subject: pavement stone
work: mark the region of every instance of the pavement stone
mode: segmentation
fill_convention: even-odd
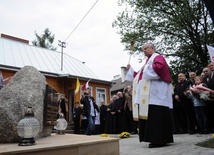
[[[148,143],[144,142],[140,143],[137,134],[133,135],[132,134],[130,138],[121,139],[119,140],[120,150],[120,155],[138,155],[142,154],[149,155],[214,155],[214,149],[201,147],[194,145],[200,142],[202,142],[211,138],[212,134],[203,135],[197,134],[190,135],[188,134],[179,134],[173,135],[174,139],[174,143],[170,143],[168,146],[157,148],[148,148]],[[119,135],[110,135],[110,137],[116,137]]]

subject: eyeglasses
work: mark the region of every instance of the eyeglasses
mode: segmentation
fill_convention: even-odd
[[[204,73],[209,71],[206,70],[202,72],[204,72]]]

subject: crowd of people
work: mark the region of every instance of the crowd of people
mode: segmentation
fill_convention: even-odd
[[[81,105],[77,101],[75,106],[73,111],[74,117],[74,134],[78,134],[82,133],[87,135],[98,134],[106,133],[107,134],[119,134],[123,132],[127,132],[135,134],[137,133],[137,121],[133,121],[132,108],[132,87],[130,86],[126,86],[128,87],[125,87],[123,92],[119,91],[118,90],[117,95],[114,95],[111,99],[109,104],[105,104],[105,102],[101,100],[101,105],[97,106],[94,99],[91,95],[89,90],[86,90],[80,101]]]
[[[170,75],[170,69],[163,56],[155,52],[155,46],[151,43],[147,43],[141,48],[147,58],[146,62],[138,72],[134,71],[130,64],[126,65],[128,70],[126,78],[133,81],[133,85],[124,88],[123,92],[119,91],[111,99],[109,104],[102,103],[99,108],[96,104],[94,98],[90,96],[90,92],[87,92],[88,95],[82,97],[81,102],[83,109],[82,116],[88,120],[88,124],[83,127],[86,135],[105,133],[110,134],[117,134],[122,132],[139,133],[139,141],[150,142],[149,148],[161,147],[174,142],[173,134],[181,134],[186,133],[193,134],[197,133],[202,134],[214,133],[214,62],[209,63],[207,67],[203,68],[202,74],[198,75],[194,72],[189,72],[189,80],[184,73],[179,73],[178,76],[177,82],[173,87]],[[99,123],[96,125],[96,117],[99,113]],[[88,109],[89,111],[85,114]]]
[[[184,73],[178,73],[178,83],[174,86],[173,103],[173,133],[186,133],[193,134],[197,133],[204,134],[213,133],[214,131],[214,75],[213,77],[214,71],[214,63],[210,62],[207,67],[204,67],[201,74],[197,76],[195,72],[189,72],[189,80]]]
[[[90,92],[85,92],[85,94],[80,101],[83,106],[83,110],[82,115],[87,117],[88,124],[85,130],[85,135],[90,135],[97,132],[95,123],[96,117],[96,108],[100,116],[100,121],[101,127],[98,133],[117,134],[122,132],[139,133],[139,141],[150,142],[149,148],[165,146],[167,143],[171,143],[175,140],[173,140],[171,125],[172,121],[170,113],[170,109],[172,109],[172,94],[170,73],[169,68],[163,56],[155,53],[155,48],[152,43],[148,43],[143,46],[142,50],[148,58],[146,62],[143,66],[138,72],[134,72],[134,71],[130,64],[127,65],[128,74],[132,78],[133,82],[133,86],[127,86],[123,92],[119,91],[112,98],[109,104],[105,105],[102,105],[102,108],[97,107],[94,98],[90,96]],[[88,134],[88,129],[90,131]],[[139,129],[139,132],[136,130]]]
[[[173,109],[171,109],[172,115],[172,132],[175,134],[179,134],[186,133],[193,134],[198,133],[203,134],[207,134],[214,131],[214,120],[214,100],[206,100],[200,99],[199,93],[194,96],[190,96],[188,92],[192,86],[202,84],[206,87],[212,89],[212,80],[208,80],[212,75],[211,69],[207,67],[203,69],[204,76],[197,76],[195,72],[190,72],[189,75],[190,79],[188,81],[184,73],[179,73],[178,78],[178,83],[174,86],[173,101]],[[110,103],[106,105],[104,102],[101,102],[101,106],[96,110],[94,111],[98,111],[99,118],[99,123],[94,123],[94,129],[93,134],[98,134],[103,133],[114,134],[124,132],[137,133],[138,121],[134,121],[133,117],[132,108],[132,86],[125,87],[123,92],[119,92],[111,98]],[[81,128],[83,132],[86,130],[87,124],[86,122],[87,118],[83,111],[78,101],[75,104],[73,115],[74,113],[74,124],[75,128],[74,133],[80,133]],[[94,115],[94,121],[98,117]],[[214,66],[214,62],[210,64]],[[96,129],[96,125],[98,126]]]
[[[125,87],[123,92],[119,91],[118,90],[117,95],[114,95],[107,106],[105,123],[105,127],[103,131],[102,132],[110,134],[116,134],[124,132],[135,133],[137,133],[137,123],[133,120],[132,107],[132,87],[130,86],[126,86],[128,87]]]

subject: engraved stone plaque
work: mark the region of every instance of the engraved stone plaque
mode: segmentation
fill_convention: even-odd
[[[48,85],[46,85],[46,92],[44,102],[44,126],[54,126],[57,119],[58,107],[58,94],[56,90],[50,86]]]

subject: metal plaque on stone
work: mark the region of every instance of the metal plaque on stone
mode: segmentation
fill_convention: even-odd
[[[44,124],[42,125],[47,126],[54,126],[56,122],[57,118],[58,108],[58,94],[56,90],[49,85],[46,85],[46,92],[44,102]]]

